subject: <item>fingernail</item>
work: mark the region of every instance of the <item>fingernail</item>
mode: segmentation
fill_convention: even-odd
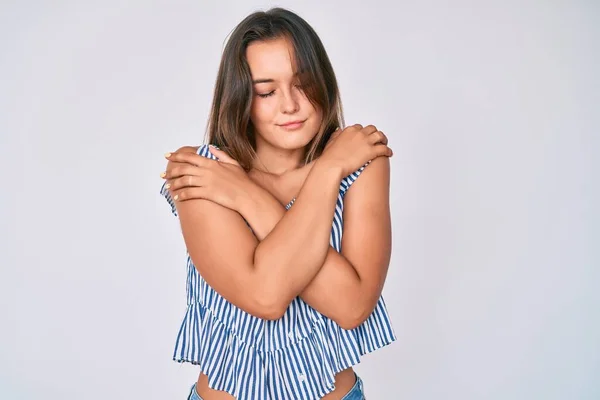
[[[172,153],[168,152],[166,153],[165,154],[165,158],[169,158],[170,157]]]
[[[166,184],[165,187],[167,189],[169,189],[171,186],[171,184]]]
[[[179,195],[175,195],[174,198],[175,202],[177,199],[178,201]]]
[[[166,176],[166,172],[163,172],[160,174],[161,178],[165,178]]]

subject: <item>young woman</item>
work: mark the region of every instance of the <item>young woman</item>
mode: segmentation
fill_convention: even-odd
[[[331,400],[364,398],[362,382],[352,369],[362,356],[396,340],[381,293],[389,264],[391,249],[391,229],[389,206],[390,149],[385,135],[373,126],[354,125],[344,129],[339,93],[334,72],[320,39],[305,21],[290,11],[277,8],[251,14],[234,29],[226,45],[219,69],[208,130],[208,146],[184,147],[166,155],[168,162],[161,191],[179,219],[188,254],[187,311],[178,335],[173,359],[199,365],[201,373],[188,399]]]

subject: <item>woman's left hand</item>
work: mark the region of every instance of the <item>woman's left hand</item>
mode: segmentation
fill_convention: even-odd
[[[242,167],[224,151],[211,147],[209,151],[220,160],[213,160],[188,151],[179,151],[165,155],[169,161],[166,171],[160,176],[167,180],[167,188],[175,202],[197,199],[204,199],[212,201],[233,210],[238,210],[239,201],[246,195],[245,189],[251,181]]]

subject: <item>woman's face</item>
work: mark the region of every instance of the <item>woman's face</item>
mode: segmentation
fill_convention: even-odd
[[[298,77],[294,75],[294,49],[286,39],[276,39],[268,41],[255,41],[248,45],[246,56],[251,72],[253,83],[253,98],[251,108],[251,120],[257,134],[257,146],[261,140],[278,149],[293,150],[302,149],[315,137],[321,124],[322,114],[310,102],[301,89]]]

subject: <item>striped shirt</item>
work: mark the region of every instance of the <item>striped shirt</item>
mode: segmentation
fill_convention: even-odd
[[[383,297],[380,297],[372,314],[359,326],[351,330],[345,330],[332,320],[318,312],[297,296],[291,303],[282,318],[275,320],[264,320],[247,313],[230,303],[212,288],[202,277],[187,253],[187,310],[177,336],[173,357],[175,361],[199,365],[202,373],[207,374],[210,388],[227,392],[240,400],[306,400],[319,399],[334,390],[335,374],[359,363],[361,356],[385,346],[396,339]],[[330,238],[330,245],[340,252],[343,232],[343,201],[345,193],[368,164],[341,180]],[[175,205],[164,183],[161,192],[171,206],[171,212],[177,217]],[[207,144],[198,148],[198,155],[217,160],[209,151]],[[293,203],[293,199],[285,208],[289,210]]]

